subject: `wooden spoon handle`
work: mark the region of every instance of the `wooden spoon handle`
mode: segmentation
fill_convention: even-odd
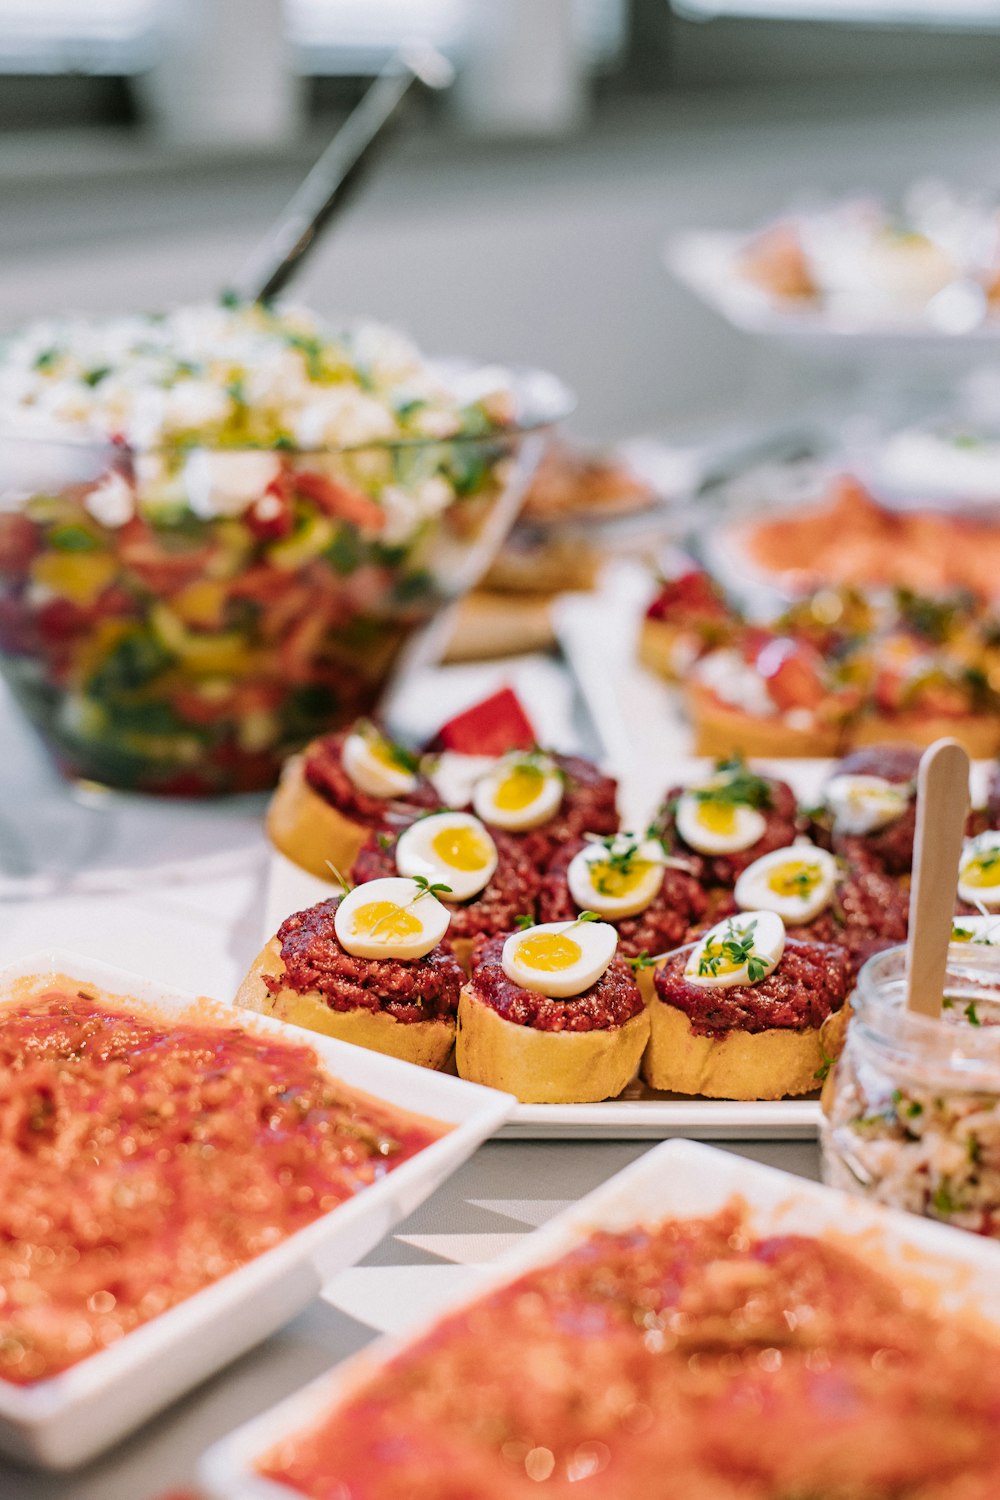
[[[947,738],[936,741],[922,756],[918,770],[915,842],[907,950],[907,1008],[936,1019],[941,1014],[948,949],[953,921],[958,870],[969,803],[969,757],[954,739]]]

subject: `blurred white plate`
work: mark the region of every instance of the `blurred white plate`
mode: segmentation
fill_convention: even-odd
[[[20,1460],[56,1470],[73,1467],[96,1455],[184,1392],[274,1332],[311,1302],[331,1275],[362,1257],[398,1222],[425,1200],[505,1119],[513,1103],[510,1096],[241,1011],[232,1018],[247,1028],[312,1046],[332,1075],[348,1086],[398,1108],[453,1125],[453,1129],[392,1172],[260,1256],[126,1335],[118,1342],[49,1379],[22,1388],[0,1380],[0,1450]],[[200,1002],[128,972],[58,951],[37,953],[0,971],[0,1006],[15,979],[63,975],[94,985],[111,996],[129,996],[168,1021]]]
[[[754,234],[720,231],[684,231],[672,237],[663,248],[663,259],[670,272],[731,325],[751,334],[788,341],[802,351],[821,356],[842,356],[854,352],[870,356],[893,355],[909,358],[916,354],[957,354],[987,351],[1000,340],[1000,319],[993,317],[966,331],[949,332],[921,312],[876,317],[869,311],[833,310],[808,306],[800,308],[786,307],[747,280],[739,271],[739,259]]]
[[[944,1313],[971,1316],[1000,1334],[1000,1288],[997,1245],[970,1234],[872,1204],[719,1151],[685,1142],[670,1142],[650,1152],[535,1233],[486,1272],[471,1293],[464,1289],[447,1310],[447,1314],[567,1253],[598,1228],[616,1232],[664,1218],[711,1215],[737,1196],[748,1205],[751,1234],[778,1234],[833,1235],[847,1249],[856,1238],[858,1257],[905,1281],[918,1304],[938,1306]],[[402,1349],[421,1339],[441,1316],[440,1312],[401,1342],[386,1338],[231,1434],[207,1452],[198,1474],[212,1500],[292,1500],[292,1489],[257,1477],[253,1465],[279,1441],[304,1428],[348,1398]]]

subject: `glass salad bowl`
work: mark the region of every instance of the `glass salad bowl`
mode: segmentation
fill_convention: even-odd
[[[482,574],[513,521],[548,427],[573,405],[564,386],[538,371],[478,371],[466,364],[431,366],[397,341],[360,357],[361,341],[326,341],[268,310],[212,313],[207,334],[146,319],[112,325],[77,325],[51,343],[48,329],[23,335],[15,358],[0,353],[0,672],[65,774],[111,787],[184,796],[258,790],[273,784],[284,758],[304,741],[372,709],[408,640]],[[284,359],[286,389],[273,393],[275,368]]]

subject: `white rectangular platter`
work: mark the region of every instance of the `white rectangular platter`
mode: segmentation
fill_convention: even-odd
[[[816,1138],[819,1120],[819,1103],[813,1099],[743,1102],[710,1100],[654,1093],[637,1083],[620,1099],[585,1105],[516,1105],[498,1134],[508,1139],[662,1139],[670,1137],[746,1140]],[[276,852],[271,857],[265,919],[265,938],[273,935],[285,916],[337,894],[337,887],[307,873]]]
[[[534,1234],[487,1271],[472,1292],[456,1298],[447,1313],[564,1254],[595,1229],[619,1230],[669,1217],[702,1216],[717,1212],[736,1195],[747,1202],[752,1233],[830,1234],[849,1247],[856,1236],[859,1256],[905,1277],[919,1299],[931,1299],[946,1312],[973,1317],[1000,1332],[1000,1248],[993,1242],[866,1202],[704,1146],[670,1141],[644,1156]],[[199,1475],[212,1500],[291,1500],[291,1489],[255,1476],[253,1463],[281,1438],[305,1426],[349,1394],[402,1347],[395,1341],[386,1338],[230,1435],[207,1452]],[[432,1320],[409,1335],[403,1346],[419,1339],[441,1316],[440,1307]]]
[[[451,1125],[449,1132],[387,1175],[268,1251],[63,1373],[25,1387],[0,1381],[0,1451],[20,1460],[55,1469],[74,1467],[103,1450],[187,1390],[264,1339],[308,1305],[334,1273],[355,1262],[428,1197],[505,1119],[513,1103],[510,1096],[251,1014],[212,1004],[204,1018],[311,1045],[334,1078],[386,1104]],[[198,1007],[200,1001],[111,966],[57,951],[34,954],[0,970],[0,1011],[16,980],[63,975],[109,994],[135,999],[145,1011],[169,1021]]]

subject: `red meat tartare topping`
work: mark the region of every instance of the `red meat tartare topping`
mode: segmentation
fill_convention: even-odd
[[[448,932],[449,938],[471,938],[481,934],[492,935],[511,930],[519,916],[533,914],[540,880],[540,876],[522,841],[495,828],[491,832],[497,851],[497,867],[488,884],[480,894],[463,903],[451,903],[445,895],[441,897],[449,906],[451,917]],[[354,884],[396,875],[395,837],[385,831],[370,835],[351,869],[349,877]]]
[[[312,1049],[231,1026],[163,1020],[108,1004],[86,990],[57,990],[4,1008],[0,1041],[0,1379],[24,1385],[45,1379],[96,1352],[282,1241],[429,1145],[445,1129],[356,1095],[325,1072]]]
[[[279,978],[265,975],[264,982],[273,993],[286,986],[300,993],[318,991],[332,1010],[340,1012],[361,1009],[389,1014],[402,1024],[455,1017],[464,973],[446,940],[419,959],[407,961],[392,958],[376,959],[357,957],[344,951],[335,935],[334,918],[340,898],[332,898],[286,919],[276,933],[286,973]]]
[[[676,786],[668,791],[654,821],[653,833],[662,839],[668,851],[690,860],[696,876],[708,885],[731,887],[738,875],[753,862],[765,854],[792,844],[798,831],[798,809],[795,793],[785,781],[764,777],[755,777],[766,789],[767,802],[758,809],[765,820],[765,831],[759,840],[748,849],[720,855],[704,855],[691,848],[679,834],[676,823],[676,809],[679,798],[687,788]]]
[[[578,840],[587,832],[604,835],[616,832],[620,824],[617,806],[617,781],[601,772],[591,761],[577,756],[554,754],[550,756],[564,778],[564,793],[559,809],[552,818],[540,826],[517,836],[536,868],[543,871],[558,849],[570,840]]]
[[[667,867],[664,872],[660,891],[648,907],[634,916],[608,919],[617,929],[619,936],[618,950],[624,957],[636,957],[642,953],[652,955],[666,952],[684,943],[702,923],[708,911],[708,898],[696,879],[684,871]],[[582,839],[569,843],[560,850],[542,880],[538,906],[540,922],[571,921],[577,916],[577,907],[568,888],[566,873],[573,858],[584,845]]]
[[[474,997],[487,1005],[505,1020],[542,1031],[584,1032],[616,1029],[643,1010],[643,1000],[627,963],[617,955],[598,981],[580,994],[566,998],[553,998],[522,988],[509,978],[501,965],[505,936],[478,939],[472,954],[472,974],[470,985]]]
[[[591,1235],[577,1249],[447,1317],[306,1429],[289,1435],[258,1463],[259,1472],[314,1500],[352,1496],[372,1500],[523,1500],[540,1495],[560,1500],[591,1494],[604,1500],[771,1500],[827,1496],[908,1500],[993,1500],[1000,1491],[1000,1450],[995,1439],[1000,1402],[1000,1345],[914,1302],[908,1288],[843,1247],[796,1233],[755,1237],[736,1203],[711,1218],[678,1220]]]
[[[654,987],[658,999],[685,1012],[696,1035],[707,1035],[737,1028],[754,1034],[772,1028],[805,1029],[819,1027],[826,1018],[845,1003],[850,983],[849,958],[843,949],[834,945],[787,938],[780,964],[758,984],[705,987],[689,983],[683,976],[688,956],[686,951],[670,956],[654,973]]]
[[[851,872],[836,888],[834,904],[808,925],[787,927],[788,936],[808,942],[830,943],[842,947],[849,955],[852,978],[866,960],[878,951],[905,941],[907,936],[909,903],[908,894],[898,881],[875,870],[858,869]]]

